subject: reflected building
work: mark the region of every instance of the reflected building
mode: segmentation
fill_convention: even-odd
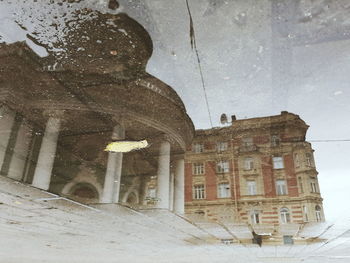
[[[222,228],[211,236],[222,241],[235,238],[240,241],[245,239],[237,236],[241,231],[240,225],[244,225],[246,240],[256,236],[284,236],[286,244],[300,230],[304,223],[324,221],[323,210],[311,145],[304,140],[308,126],[296,115],[284,111],[277,116],[232,121],[232,126],[197,131],[192,145],[195,129],[182,101],[172,88],[145,71],[146,65],[152,54],[153,45],[149,35],[142,26],[125,14],[107,14],[89,9],[76,10],[78,25],[67,23],[66,34],[48,49],[34,34],[30,36],[32,41],[48,50],[56,50],[41,58],[24,43],[0,44],[0,174],[13,179],[82,203],[102,205],[120,203],[139,210],[157,208],[184,214],[186,198],[186,214],[196,222],[208,221],[218,223]],[[146,139],[150,145],[147,149],[125,153],[109,153],[103,150],[109,142],[121,140],[138,141]]]
[[[34,53],[25,43],[0,44],[0,100],[1,106],[0,127],[1,137],[0,159],[1,175],[25,182],[39,188],[85,203],[124,203],[137,208],[157,208],[173,210],[181,215],[184,211],[184,152],[193,139],[194,128],[182,101],[173,89],[145,71],[146,64],[152,53],[152,42],[149,35],[142,26],[125,14],[105,14],[88,9],[77,11],[77,17],[89,17],[76,26],[67,26],[67,34],[55,48],[60,51],[51,53],[43,58]],[[120,140],[140,141],[145,139],[151,144],[148,148],[123,154],[103,151],[107,144],[113,141]],[[40,40],[33,39],[40,46]]]
[[[324,222],[324,217],[321,198],[311,144],[305,140],[308,125],[297,115],[282,111],[280,115],[267,117],[237,120],[232,115],[232,123],[228,126],[204,130],[197,130],[192,146],[186,153],[185,163],[186,185],[186,214],[197,222],[206,221],[213,221],[225,224],[248,224],[255,233],[268,236],[272,235],[276,236],[293,237],[306,222]]]

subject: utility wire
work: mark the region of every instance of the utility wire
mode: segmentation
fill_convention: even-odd
[[[309,142],[350,142],[350,139],[325,139],[323,140],[306,140]]]
[[[213,128],[213,124],[207,95],[205,83],[200,59],[196,43],[195,33],[194,30],[193,21],[189,5],[188,0],[186,0],[186,3],[189,16],[190,20],[190,38],[191,46],[192,50],[194,50],[196,55],[199,71],[201,79],[201,81],[204,93],[206,104],[207,109],[209,117],[211,128]]]

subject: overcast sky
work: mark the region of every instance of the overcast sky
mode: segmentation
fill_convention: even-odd
[[[296,11],[292,15],[293,1],[285,0],[286,6],[275,7],[278,11],[273,10],[272,1],[234,0],[229,1],[189,0],[191,9],[199,53],[202,64],[209,102],[210,111],[212,115],[214,126],[219,126],[220,113],[236,114],[238,119],[260,116],[276,115],[285,110],[298,114],[310,127],[306,138],[311,141],[320,140],[350,139],[349,115],[350,111],[350,35],[349,1],[313,1],[303,0],[295,7]],[[190,46],[189,33],[189,21],[185,1],[157,0],[135,1],[131,9],[126,7],[130,14],[148,29],[153,39],[155,48],[147,70],[173,87],[183,99],[196,128],[210,128],[210,124],[195,56]],[[312,142],[319,176],[319,180],[327,219],[333,220],[344,215],[350,217],[350,211],[343,206],[345,200],[350,200],[350,174],[349,170],[350,142]]]
[[[308,140],[321,140],[350,139],[349,115],[350,111],[350,38],[349,34],[350,30],[350,1],[344,0],[285,0],[285,6],[274,6],[272,0],[189,0],[193,18],[198,50],[202,65],[214,127],[219,125],[220,113],[234,114],[240,119],[261,116],[276,115],[285,110],[298,114],[310,126],[307,136]],[[189,20],[185,0],[120,0],[122,10],[138,21],[149,31],[154,43],[153,55],[148,64],[147,71],[170,85],[179,93],[196,128],[210,128],[210,124],[197,64],[195,54],[191,49],[189,35]],[[350,200],[350,175],[349,170],[350,142],[313,142],[321,190],[324,201],[326,217],[332,219],[345,214],[350,214],[342,205],[346,200]],[[42,8],[37,4],[29,3],[17,15],[12,13],[14,9],[18,10],[18,1],[0,1],[0,35],[7,36],[6,42],[25,40],[25,32],[14,34],[19,27],[12,21],[20,16],[22,20],[26,20],[26,12],[36,13]],[[98,3],[103,6],[104,0],[90,2]],[[293,2],[300,2],[294,7]],[[28,43],[35,47],[27,38]]]

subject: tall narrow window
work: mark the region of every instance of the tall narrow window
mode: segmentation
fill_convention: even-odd
[[[310,221],[308,219],[308,213],[307,208],[304,204],[303,208],[304,218],[305,222],[306,222]]]
[[[294,153],[294,164],[296,168],[299,168],[300,167],[300,163],[299,154],[298,153]]]
[[[256,181],[247,181],[247,191],[248,195],[256,195],[257,193]]]
[[[271,146],[274,147],[278,146],[280,143],[280,139],[278,135],[272,135],[271,138]]]
[[[218,142],[217,145],[217,151],[220,152],[226,151],[228,148],[228,143],[226,142]]]
[[[316,182],[313,178],[310,183],[311,187],[311,193],[317,193],[318,192],[317,187],[317,186]]]
[[[276,189],[277,195],[286,195],[287,193],[286,181],[284,180],[277,180],[276,183]]]
[[[230,197],[230,188],[229,183],[221,183],[219,184],[218,185],[218,198],[226,198]]]
[[[204,152],[204,145],[200,143],[195,143],[193,146],[193,151],[196,153],[200,153]]]
[[[288,208],[282,208],[280,211],[281,222],[284,223],[290,223],[290,213]]]
[[[299,187],[299,191],[300,193],[304,193],[303,185],[302,178],[303,177],[298,177]]]
[[[244,170],[252,170],[254,167],[254,159],[251,157],[246,157],[244,160]]]
[[[220,173],[225,173],[229,172],[229,163],[226,159],[225,161],[221,161],[217,162],[217,172]]]
[[[204,174],[204,164],[202,163],[193,163],[192,167],[192,171],[193,175],[199,175]]]
[[[283,157],[279,156],[277,157],[273,157],[273,168],[276,169],[283,169],[284,167],[283,161]]]
[[[309,167],[314,167],[314,163],[312,154],[311,153],[307,153],[305,154],[306,156],[306,165]]]
[[[315,206],[316,220],[317,222],[321,222],[322,220],[321,209],[322,208],[318,205]]]
[[[205,199],[205,188],[203,184],[199,184],[201,185],[194,185],[193,190],[193,199]]]
[[[258,224],[260,223],[259,212],[260,211],[254,210],[251,212],[251,220],[252,224]]]

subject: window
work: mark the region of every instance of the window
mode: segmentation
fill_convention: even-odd
[[[193,191],[193,199],[205,199],[205,188],[203,184],[199,185],[195,185]]]
[[[311,193],[317,193],[318,192],[317,185],[315,180],[311,180],[310,184],[311,186]]]
[[[219,184],[218,185],[218,198],[226,198],[230,197],[230,188],[229,183],[221,183]]]
[[[274,147],[279,145],[280,143],[280,139],[278,135],[273,135],[271,138],[271,146]]]
[[[305,222],[306,222],[310,221],[308,219],[308,213],[307,208],[304,204],[303,209],[304,218]]]
[[[217,172],[220,173],[225,173],[229,172],[229,162],[227,161],[219,161],[217,164]]]
[[[302,178],[300,177],[298,177],[299,187],[299,191],[300,193],[304,193],[303,185]]]
[[[242,141],[242,146],[246,147],[253,146],[253,138],[249,137],[251,138],[243,138]]]
[[[286,195],[287,193],[286,181],[284,180],[277,180],[276,183],[276,189],[277,195]]]
[[[217,151],[219,152],[226,151],[228,148],[228,143],[226,142],[218,142],[217,145]]]
[[[257,194],[256,183],[255,181],[247,181],[247,189],[248,195],[255,195]]]
[[[296,153],[294,155],[294,164],[296,168],[299,168],[300,166],[300,162],[299,155],[300,154]]]
[[[309,167],[314,167],[314,163],[312,154],[310,153],[306,153],[306,165]]]
[[[204,152],[204,145],[199,143],[195,143],[193,146],[193,151],[196,153],[200,153]]]
[[[192,171],[194,175],[199,175],[204,174],[204,164],[202,163],[193,163],[193,167],[192,165],[193,170],[194,171]]]
[[[284,167],[283,161],[283,157],[279,156],[280,157],[273,157],[273,168],[276,169],[283,169]]]
[[[244,170],[252,170],[254,167],[254,159],[251,157],[246,157],[244,160]]]
[[[322,208],[318,205],[315,206],[316,220],[317,222],[321,222],[322,220],[321,209]]]
[[[259,224],[260,222],[259,215],[259,211],[255,210],[253,212],[252,210],[251,216],[251,220],[252,224]]]
[[[280,212],[281,222],[284,223],[290,223],[290,216],[289,209],[287,208],[281,208]]]

